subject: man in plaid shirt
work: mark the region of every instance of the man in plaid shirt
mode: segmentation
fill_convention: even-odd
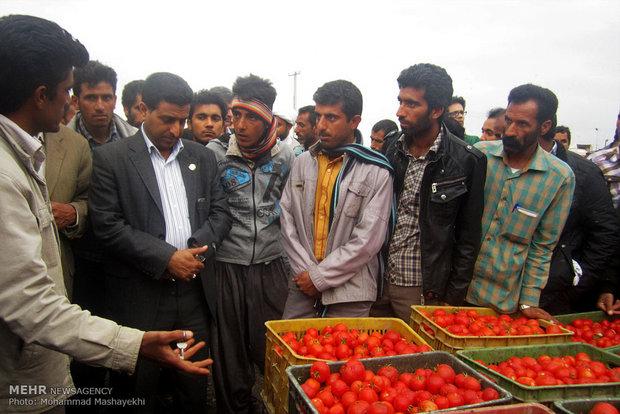
[[[506,128],[501,141],[480,142],[475,146],[487,155],[487,171],[485,189],[485,205],[482,220],[482,244],[474,269],[474,275],[465,300],[473,304],[492,307],[503,313],[512,313],[519,310],[528,318],[553,319],[548,313],[538,307],[540,294],[547,282],[552,253],[566,221],[570,208],[574,186],[574,174],[566,164],[539,147],[538,139],[550,130],[558,105],[557,97],[550,90],[531,84],[517,86],[510,92],[505,116]]]

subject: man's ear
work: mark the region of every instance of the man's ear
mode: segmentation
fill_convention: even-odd
[[[352,129],[356,129],[360,123],[361,121],[361,115],[356,115],[352,116],[350,121],[349,121],[352,127]]]
[[[46,86],[42,85],[35,89],[33,93],[33,99],[35,104],[38,109],[40,109],[47,103],[49,99],[48,94],[48,89]]]
[[[146,116],[148,112],[148,108],[144,102],[140,102],[139,107],[140,111],[144,118]]]
[[[71,97],[71,102],[75,109],[78,110],[79,110],[79,98],[77,96],[73,95]]]
[[[430,112],[429,117],[430,115],[430,119],[435,120],[439,119],[443,114],[445,111],[445,109],[443,108],[434,108],[436,109],[431,109]]]
[[[551,120],[545,120],[541,125],[541,135],[543,136],[547,134],[551,128],[552,122]]]

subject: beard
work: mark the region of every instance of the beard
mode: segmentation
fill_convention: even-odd
[[[407,124],[403,125],[404,119],[399,119],[402,131],[408,143],[415,140],[417,136],[427,131],[432,127],[432,122],[429,116],[421,118],[416,124]]]
[[[530,134],[524,136],[521,140],[514,136],[503,136],[502,139],[504,151],[510,154],[519,154],[530,148],[533,144],[538,142],[538,138],[540,135],[540,128],[538,128]]]

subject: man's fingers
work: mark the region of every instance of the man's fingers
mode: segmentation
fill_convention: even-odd
[[[194,255],[203,253],[208,249],[208,245],[205,245],[201,247],[189,248],[188,251]]]
[[[185,350],[184,353],[185,358],[191,358],[195,353],[206,345],[204,341],[200,341],[193,346],[188,341],[188,346]]]

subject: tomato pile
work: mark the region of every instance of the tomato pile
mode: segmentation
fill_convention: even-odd
[[[433,369],[418,369],[414,372],[399,373],[395,367],[388,365],[381,368],[375,373],[365,368],[362,362],[355,359],[351,359],[342,365],[338,373],[330,373],[330,367],[323,361],[317,361],[311,366],[310,377],[300,386],[321,414],[375,414],[414,413],[443,409],[498,399],[500,394],[493,388],[482,389],[480,382],[475,378],[462,373],[456,374],[450,365],[440,364]]]
[[[551,357],[547,355],[542,355],[537,358],[529,357],[511,357],[498,364],[486,364],[480,360],[476,361],[503,375],[523,385],[530,386],[547,386],[620,382],[620,367],[609,369],[604,363],[592,360],[588,354],[581,352],[574,356],[570,355],[561,357]]]
[[[431,351],[430,347],[424,344],[418,345],[404,338],[398,331],[388,331],[383,334],[378,331],[372,332],[361,332],[356,329],[349,329],[344,323],[338,323],[332,327],[328,326],[320,331],[315,328],[307,329],[299,341],[294,332],[282,333],[282,340],[297,354],[301,356],[335,361],[348,359],[352,357],[357,358],[378,357],[417,353]],[[277,352],[282,353],[281,348],[275,347]]]
[[[440,327],[445,329],[451,334],[459,336],[507,336],[526,335],[557,334],[564,333],[560,327],[556,325],[550,325],[544,329],[540,326],[538,320],[525,318],[523,317],[515,319],[508,315],[480,315],[476,309],[462,309],[453,313],[446,312],[446,310],[440,308],[433,311],[432,314],[425,310],[421,311],[425,316],[432,320]],[[434,335],[433,330],[424,324],[424,328],[430,335]]]
[[[575,319],[570,325],[563,326],[564,328],[573,332],[572,342],[579,342],[588,343],[597,347],[604,348],[619,345],[620,343],[620,318],[613,321],[603,320],[600,322],[595,322],[589,319]]]

